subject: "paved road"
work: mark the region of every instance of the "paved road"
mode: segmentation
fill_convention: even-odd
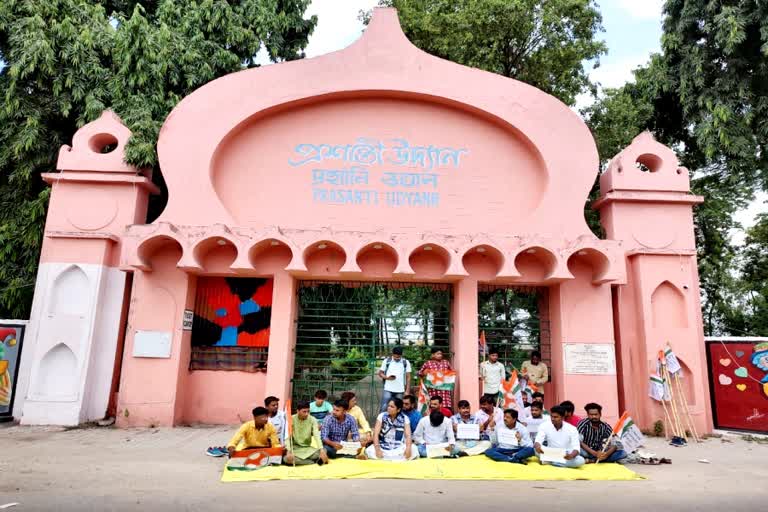
[[[422,512],[458,510],[491,511],[527,509],[532,510],[583,511],[592,508],[615,511],[634,510],[667,512],[696,510],[761,511],[768,509],[768,445],[736,439],[730,442],[712,438],[701,445],[682,448],[667,447],[661,440],[651,440],[651,449],[674,460],[671,466],[632,466],[649,479],[635,482],[518,482],[363,480],[280,482],[225,484],[219,482],[222,461],[202,455],[208,445],[223,444],[233,430],[225,427],[129,430],[105,429],[68,429],[0,427],[0,503],[20,502],[9,511],[48,510],[76,511],[95,510],[261,510],[358,512],[385,510],[392,512],[416,510]],[[697,462],[705,457],[711,464]]]

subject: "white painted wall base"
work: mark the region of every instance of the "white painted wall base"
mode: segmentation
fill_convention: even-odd
[[[103,418],[108,404],[126,279],[124,272],[113,268],[93,264],[45,263],[39,267],[31,316],[23,351],[14,407],[14,417],[19,418],[22,424],[74,425]]]

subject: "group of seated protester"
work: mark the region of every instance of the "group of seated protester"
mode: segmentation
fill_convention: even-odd
[[[575,415],[573,402],[564,402],[545,411],[542,393],[535,393],[530,404],[522,411],[498,408],[494,399],[487,396],[481,397],[479,410],[472,414],[468,400],[458,401],[456,415],[443,407],[441,396],[431,396],[428,413],[423,417],[417,409],[417,399],[412,395],[389,399],[385,412],[379,413],[372,430],[353,392],[346,392],[330,405],[327,393],[321,390],[316,393],[314,402],[298,402],[295,414],[288,419],[280,409],[277,397],[267,397],[264,407],[253,408],[253,420],[243,424],[225,448],[209,448],[208,455],[216,456],[231,455],[237,450],[283,446],[284,463],[292,465],[323,464],[338,457],[399,461],[412,460],[422,457],[460,457],[484,454],[494,461],[525,464],[528,458],[556,453],[560,456],[540,462],[558,467],[576,468],[591,462],[617,462],[626,457],[610,426],[601,420],[602,406],[593,402],[584,407],[587,417],[582,419]],[[286,439],[287,421],[291,421],[290,438]]]

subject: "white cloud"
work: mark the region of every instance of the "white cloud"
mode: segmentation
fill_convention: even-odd
[[[626,11],[631,16],[638,19],[649,20],[661,19],[664,0],[614,0],[622,10]]]
[[[378,4],[378,0],[313,0],[308,9],[306,16],[317,15],[318,23],[313,33],[310,37],[306,53],[309,58],[339,50],[349,45],[359,37],[363,29],[363,23],[358,19],[359,11],[371,9]]]

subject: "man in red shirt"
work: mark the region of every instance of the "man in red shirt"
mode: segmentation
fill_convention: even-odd
[[[438,395],[435,395],[430,398],[429,407],[430,411],[438,410],[443,413],[446,418],[450,418],[453,414],[451,410],[447,408],[442,406],[442,397]]]
[[[569,401],[564,401],[559,405],[565,410],[565,414],[562,420],[572,425],[577,427],[582,418],[574,414],[575,406],[573,402]]]

